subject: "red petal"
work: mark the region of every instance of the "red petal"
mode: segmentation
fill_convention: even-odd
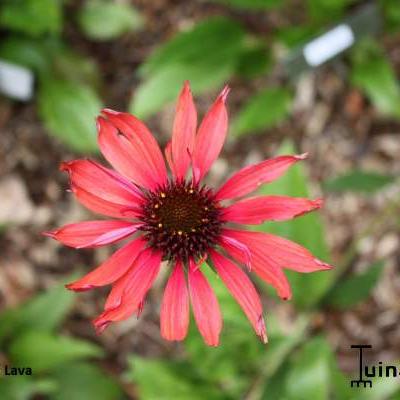
[[[115,126],[109,121],[102,117],[98,117],[97,122],[99,135],[98,136],[99,145],[102,152],[105,157],[114,168],[126,177],[138,185],[146,188],[153,189],[166,181],[166,170],[164,164],[164,171],[157,175],[157,171],[151,162],[146,158],[146,154],[141,146],[138,144],[139,140],[135,140],[138,136],[126,132],[126,130],[122,132],[120,126],[126,127],[126,125],[119,123]],[[113,115],[113,123],[119,120],[118,116]],[[112,115],[110,110],[106,116]]]
[[[175,118],[173,126],[172,143],[172,159],[174,164],[178,179],[184,179],[186,175],[190,162],[189,152],[191,154],[193,150],[197,124],[197,112],[194,104],[190,87],[188,82],[186,81],[180,94],[176,110]]]
[[[233,237],[247,245],[250,249],[254,262],[254,254],[257,253],[272,260],[278,266],[282,268],[292,269],[292,270],[305,273],[332,269],[333,267],[326,263],[318,259],[314,256],[305,248],[296,243],[284,238],[274,235],[266,233],[235,230],[225,229],[224,236],[227,232],[230,237]]]
[[[88,221],[77,223],[69,224],[55,230],[42,233],[45,235],[51,237],[68,246],[78,248],[97,247],[116,242],[134,233],[140,225],[126,221],[104,220],[100,220],[96,221]]]
[[[217,299],[213,291],[208,282],[198,267],[193,260],[190,260],[189,265],[189,271],[188,275],[189,281],[189,291],[195,320],[199,330],[204,339],[205,343],[210,346],[218,346],[219,342],[219,337],[222,327],[222,317]]]
[[[173,176],[176,177],[177,175],[176,169],[172,159],[172,145],[170,140],[165,147],[164,151],[167,162]]]
[[[145,249],[138,257],[130,269],[113,287],[106,304],[105,311],[98,317],[94,320],[94,324],[98,333],[102,332],[106,328],[109,323],[126,319],[134,313],[140,312],[142,306],[146,295],[148,291],[151,287],[159,272],[161,261],[161,253],[153,253],[151,249]]]
[[[72,190],[80,202],[91,210],[108,216],[120,218],[137,215],[137,207],[142,203],[143,199],[138,189],[127,180],[115,172],[93,161],[87,160],[75,160],[70,162],[62,163],[60,169],[69,172]]]
[[[262,306],[260,298],[254,286],[246,274],[231,261],[213,250],[210,251],[213,262],[218,274],[243,310],[251,323],[257,334],[265,344],[267,341],[267,337],[262,312]]]
[[[183,340],[186,336],[189,324],[189,296],[184,272],[182,262],[178,261],[169,279],[165,289],[161,307],[160,318],[161,333],[162,337],[168,340]]]
[[[133,151],[132,157],[142,159],[145,167],[151,172],[156,184],[163,185],[167,180],[167,172],[163,156],[156,140],[144,123],[132,115],[128,113],[117,112],[109,109],[105,109],[101,111],[107,118],[129,142]]]
[[[200,126],[195,142],[193,154],[193,175],[195,182],[199,182],[207,173],[213,163],[217,158],[222,148],[226,137],[228,126],[228,117],[225,105],[226,98],[230,88],[225,87],[203,119]]]
[[[245,264],[249,271],[251,271],[251,253],[248,247],[242,243],[235,239],[228,236],[226,236],[222,235],[219,240],[219,242],[223,247],[225,243],[228,246],[234,247],[237,251],[242,253],[243,257],[244,258],[240,258],[246,261],[243,263]]]
[[[236,240],[248,247],[251,253],[251,260],[252,270],[263,280],[274,287],[281,298],[287,300],[291,298],[291,291],[289,283],[281,268],[269,254],[260,247],[254,246],[252,239],[253,232],[224,229],[222,235]],[[246,258],[242,251],[238,250],[237,246],[233,246],[228,242],[221,242],[222,247],[236,260],[241,263],[246,263]]]
[[[241,200],[222,210],[222,218],[227,221],[243,224],[259,224],[265,221],[279,221],[288,220],[319,208],[322,206],[322,199],[311,200],[303,198],[297,198],[282,196],[258,196],[252,198]]]
[[[139,253],[143,250],[146,243],[143,239],[139,238],[130,242],[118,250],[109,258],[98,267],[83,277],[76,281],[65,286],[69,289],[77,291],[89,290],[96,287],[110,284],[122,277],[132,265]]]
[[[307,153],[300,155],[293,155],[279,156],[275,158],[266,160],[260,163],[247,166],[237,172],[223,184],[216,194],[216,199],[221,200],[230,199],[244,196],[257,189],[260,185],[271,182],[283,175],[290,166],[297,162],[306,158],[307,157]]]
[[[97,196],[92,194],[81,188],[72,185],[71,190],[81,203],[89,209],[95,212],[100,214],[117,218],[132,218],[137,217],[141,213],[139,208],[134,206],[124,206],[113,203],[102,199]]]

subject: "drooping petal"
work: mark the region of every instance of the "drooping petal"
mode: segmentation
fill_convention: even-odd
[[[307,153],[300,155],[290,155],[280,156],[260,162],[260,163],[247,166],[237,172],[224,183],[216,193],[216,200],[222,200],[231,199],[244,196],[252,192],[263,184],[272,182],[284,174],[290,166],[301,160],[303,160],[307,157]]]
[[[65,245],[76,248],[80,248],[97,247],[117,242],[136,232],[140,224],[117,220],[97,220],[95,221],[88,221],[77,223],[68,224],[60,228],[48,232],[44,232],[43,234],[57,240]]]
[[[158,252],[154,252],[150,249],[145,249],[138,257],[130,269],[114,286],[109,296],[113,300],[107,299],[105,311],[93,321],[97,332],[100,333],[112,322],[119,321],[126,319],[134,313],[140,312],[146,295],[157,276],[160,268],[162,254]]]
[[[253,326],[256,333],[262,340],[265,344],[267,342],[267,338],[263,315],[261,300],[253,284],[244,272],[231,261],[212,249],[210,252],[212,260],[218,274],[240,306]]]
[[[252,270],[262,279],[276,289],[278,296],[285,300],[290,299],[292,295],[290,285],[280,266],[265,252],[261,249],[252,245],[251,240],[245,235],[251,232],[243,231],[237,231],[229,229],[224,229],[222,235],[236,240],[246,246],[251,251],[251,262]],[[244,254],[238,247],[233,245],[229,241],[221,242],[222,247],[227,251],[230,256],[242,264],[246,263],[247,258]]]
[[[143,199],[138,189],[130,182],[115,172],[91,160],[73,160],[73,161],[62,163],[60,169],[69,173],[72,190],[81,203],[91,210],[112,217],[123,218],[137,215],[139,205],[142,203]]]
[[[242,200],[231,205],[223,209],[222,213],[222,217],[225,221],[243,224],[260,224],[267,220],[270,221],[281,221],[288,220],[319,208],[323,205],[321,199],[312,200],[304,198],[298,198],[283,196],[257,196],[252,198]]]
[[[113,283],[112,288],[107,298],[104,306],[104,310],[108,310],[116,308],[121,305],[123,295],[130,279],[133,273],[133,269],[139,267],[148,263],[152,253],[149,249],[145,249],[138,255],[132,264],[127,273],[115,282]]]
[[[254,232],[238,230],[225,229],[223,233],[235,238],[248,246],[254,259],[254,254],[258,254],[262,256],[271,259],[275,264],[281,268],[285,268],[300,272],[306,273],[324,270],[328,270],[334,267],[316,258],[312,253],[302,246],[289,240],[272,234],[260,232]]]
[[[163,156],[156,139],[154,137],[144,123],[129,113],[118,112],[108,109],[103,109],[102,112],[106,117],[118,130],[120,134],[127,138],[134,152],[132,156],[142,157],[142,161],[151,174],[154,179],[156,184],[161,185],[165,183],[167,179],[167,172]]]
[[[199,128],[195,141],[192,160],[193,176],[195,182],[199,182],[207,173],[213,163],[217,158],[223,146],[226,137],[228,126],[228,116],[225,104],[226,98],[229,92],[229,88],[225,87],[203,119]]]
[[[98,140],[101,151],[109,163],[119,172],[136,184],[145,188],[152,189],[165,182],[166,178],[166,171],[158,176],[152,164],[147,159],[145,154],[135,140],[131,136],[125,132],[120,131],[118,126],[114,126],[110,121],[102,117],[97,117],[98,135]],[[113,121],[118,120],[118,118],[114,118]]]
[[[69,289],[76,291],[82,291],[91,289],[95,287],[107,285],[116,281],[120,278],[127,272],[134,262],[139,253],[143,250],[146,243],[146,241],[140,238],[137,238],[119,249],[110,257],[98,267],[83,277],[76,281],[65,286]]]
[[[193,100],[189,82],[186,81],[179,97],[173,126],[172,143],[172,158],[176,173],[176,176],[179,180],[185,178],[190,162],[190,158],[189,154],[193,153],[193,149],[197,124],[197,112]]]
[[[234,247],[237,251],[241,252],[245,261],[244,263],[250,272],[251,270],[251,253],[248,247],[234,238],[227,236],[221,235],[219,242],[222,246],[225,244],[228,246]]]
[[[189,271],[188,275],[189,281],[189,290],[194,316],[198,328],[206,344],[210,346],[218,346],[219,342],[219,337],[222,327],[222,317],[217,299],[210,285],[200,270],[199,266],[196,265],[193,260],[189,260]]]
[[[189,296],[184,272],[182,262],[178,261],[175,266],[173,272],[172,272],[165,289],[160,314],[160,324],[162,337],[168,340],[183,340],[186,336],[189,324]]]

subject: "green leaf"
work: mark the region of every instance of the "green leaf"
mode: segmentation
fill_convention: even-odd
[[[58,392],[53,395],[52,399],[57,400],[86,400],[90,399],[103,400],[116,400],[122,398],[122,390],[115,381],[95,365],[82,362],[73,362],[59,367],[51,371],[51,376],[57,383],[59,387]]]
[[[259,226],[255,229],[262,231],[273,233],[287,238],[296,242],[302,245],[312,252],[315,256],[329,263],[329,253],[323,226],[319,212],[313,212],[289,221],[279,222],[269,222]],[[310,274],[302,274],[289,271],[287,272],[293,291],[293,300],[299,307],[311,307],[319,301],[329,288],[334,277],[333,271],[323,271]],[[304,197],[309,197],[308,185],[304,167],[300,162],[294,166],[282,177],[276,181],[262,187],[259,193],[264,195],[271,194]],[[286,142],[281,147],[278,154],[291,154],[296,153],[294,147],[290,142]]]
[[[319,400],[328,400],[330,389],[330,364],[332,353],[328,343],[324,339],[317,337],[305,344],[298,353],[290,368],[287,378],[286,389],[288,400],[304,400],[308,399]]]
[[[131,6],[129,4],[113,2],[102,0],[88,0],[81,9],[79,14],[78,21],[84,33],[90,38],[94,40],[108,40],[113,39],[127,32],[138,29],[143,25],[142,19],[138,12]]]
[[[331,23],[335,20],[342,16],[346,8],[347,7],[356,2],[356,0],[307,0],[308,12],[311,18],[316,21],[322,23],[327,22]]]
[[[54,392],[56,388],[56,384],[53,381],[46,379],[35,380],[30,376],[19,375],[19,376],[6,377],[2,376],[0,378],[0,391],[2,400],[31,400],[34,396],[50,394]]]
[[[36,331],[53,331],[59,326],[73,305],[74,299],[74,295],[62,286],[57,286],[44,293],[37,296],[21,306],[15,309],[9,309],[0,314],[0,341],[6,337],[15,336],[22,332],[33,329]]]
[[[397,400],[399,397],[394,394],[400,390],[400,379],[391,377],[376,377],[371,379],[372,381],[372,388],[365,388],[356,389],[354,394],[351,400]],[[398,362],[394,362],[393,365],[398,365]]]
[[[58,336],[46,332],[28,331],[14,340],[10,345],[9,352],[13,365],[28,366],[36,373],[50,370],[59,365],[75,360],[84,359],[90,357],[98,357],[103,354],[100,348],[89,342],[66,337]]]
[[[100,86],[100,76],[97,65],[94,60],[81,55],[63,46],[59,48],[53,49],[52,63],[52,67],[54,74],[58,78],[76,83],[82,84],[86,86],[94,88]],[[47,75],[42,79],[47,81]]]
[[[380,0],[381,5],[384,13],[386,29],[390,32],[398,32],[400,28],[400,9],[399,4],[397,0]]]
[[[90,87],[80,84],[51,78],[43,82],[39,92],[39,110],[42,117],[49,132],[74,150],[80,152],[95,152],[98,150],[96,137],[95,118],[101,109],[102,105],[100,100],[95,92]]]
[[[287,48],[291,49],[301,45],[307,41],[312,39],[317,33],[317,31],[315,27],[308,25],[293,25],[286,27],[279,30],[277,34],[277,40],[283,43]]]
[[[147,400],[157,400],[161,399],[166,400],[181,399],[202,400],[206,398],[212,400],[223,400],[227,398],[220,394],[217,389],[200,380],[196,375],[196,368],[191,364],[183,362],[176,362],[165,360],[153,360],[136,357],[129,358],[130,371],[129,376],[138,387],[139,398]],[[157,383],[155,385],[155,376]]]
[[[250,98],[236,117],[233,122],[232,129],[235,135],[242,135],[251,132],[259,132],[272,127],[280,123],[288,116],[291,103],[291,94],[289,90],[282,88],[271,88],[263,91]]]
[[[4,59],[11,62],[25,66],[32,69],[37,73],[48,73],[49,69],[49,61],[47,53],[42,41],[29,38],[24,38],[11,36],[0,43],[0,58]]]
[[[60,32],[62,27],[62,0],[6,0],[0,7],[0,25],[11,30],[24,33],[33,36],[39,36],[46,33],[56,34]]]
[[[356,50],[353,57],[353,66],[351,78],[354,85],[364,91],[376,108],[384,115],[400,118],[400,88],[398,80],[392,66],[381,50],[378,45],[370,42],[363,42]]]
[[[177,34],[170,40],[156,49],[141,67],[141,73],[145,76],[150,76],[157,71],[164,68],[169,65],[179,63],[185,65],[197,64],[203,62],[207,66],[207,59],[214,66],[231,62],[232,60],[236,61],[243,48],[245,33],[240,24],[233,20],[222,17],[213,17],[199,23],[189,30]],[[212,69],[207,73],[212,74]]]
[[[266,48],[264,43],[256,43],[250,46],[243,51],[239,58],[238,63],[236,70],[237,74],[246,78],[254,78],[268,72],[272,65],[272,58],[270,53],[268,49]]]
[[[338,283],[326,297],[326,302],[331,305],[338,308],[343,309],[349,308],[353,306],[367,298],[379,280],[384,266],[383,262],[379,262],[372,265],[364,272],[360,274],[352,276],[344,280],[338,282]]]
[[[145,81],[137,88],[129,106],[129,111],[141,118],[145,118],[151,115],[160,109],[166,103],[175,99],[178,95],[184,80],[190,80],[192,90],[196,93],[202,92],[213,87],[220,87],[227,81],[234,71],[232,66],[220,64],[212,68],[213,74],[209,73],[210,65],[206,66],[200,63],[190,65],[184,65],[178,64],[170,65],[154,74],[151,78]]]
[[[214,0],[214,1],[227,4],[227,5],[241,9],[248,9],[257,10],[277,8],[283,5],[283,0]]]
[[[189,79],[195,93],[222,86],[235,71],[240,56],[245,48],[244,40],[245,33],[240,25],[232,20],[220,17],[215,17],[202,22],[195,26],[191,30],[178,34],[172,39],[157,49],[146,61],[142,66],[140,71],[145,79],[137,90],[129,108],[131,112],[143,118],[150,115],[158,110],[167,102],[175,99],[184,81]]]
[[[39,81],[45,81],[49,79],[49,76],[56,76],[61,79],[87,84],[94,86],[99,84],[99,75],[96,63],[86,57],[82,56],[68,48],[64,43],[57,39],[52,38],[40,39],[23,38],[15,36],[10,36],[0,44],[0,57],[11,62],[25,66],[33,70],[38,76]]]
[[[391,176],[378,174],[379,173],[357,170],[355,170],[327,181],[323,185],[328,192],[344,192],[349,191],[354,192],[371,193],[376,192],[388,184],[392,183],[395,179]]]

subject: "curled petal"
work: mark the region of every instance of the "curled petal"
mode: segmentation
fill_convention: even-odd
[[[97,332],[100,333],[112,322],[119,321],[126,319],[134,313],[140,313],[142,308],[145,297],[157,276],[160,268],[161,260],[161,253],[153,253],[151,249],[145,249],[138,257],[130,269],[114,286],[109,296],[113,300],[107,299],[105,311],[98,317],[93,322]]]
[[[250,250],[251,254],[252,270],[263,280],[275,288],[279,297],[285,300],[290,299],[292,295],[290,286],[288,281],[280,266],[265,252],[260,249],[253,246],[250,239],[245,235],[251,232],[243,231],[236,231],[229,229],[224,229],[222,235],[236,240],[246,246]],[[227,251],[230,256],[239,262],[244,264],[247,260],[242,251],[239,250],[237,246],[234,246],[227,241],[221,243],[222,247]]]
[[[135,139],[138,138],[134,134],[120,131],[119,128],[120,123],[115,126],[108,120],[102,117],[97,117],[98,136],[98,140],[101,151],[109,163],[118,171],[127,178],[131,180],[136,184],[145,188],[153,189],[166,181],[166,170],[164,164],[164,169],[165,173],[161,172],[161,176],[157,176],[156,170],[147,158],[145,153],[142,148]],[[118,116],[113,115],[113,123],[119,121]],[[112,115],[108,110],[107,116]]]
[[[243,224],[259,224],[265,221],[281,221],[288,220],[319,208],[323,205],[321,199],[312,200],[304,198],[296,198],[284,196],[258,196],[252,198],[241,200],[224,209],[222,213],[222,218],[227,221]]]
[[[97,268],[75,282],[66,285],[67,288],[71,290],[78,291],[88,290],[95,287],[107,285],[116,281],[126,273],[132,265],[139,253],[143,250],[146,243],[143,239],[139,238],[130,242],[118,250]]]
[[[65,245],[76,248],[98,247],[117,242],[136,232],[140,224],[116,220],[98,220],[96,221],[88,221],[77,223],[69,224],[55,230],[42,233],[45,235],[57,240]]]
[[[193,150],[197,124],[197,113],[192,96],[189,83],[186,81],[179,97],[173,126],[172,143],[172,158],[175,168],[177,179],[184,179],[190,163],[189,153],[191,154]]]
[[[226,137],[228,126],[228,117],[225,104],[226,98],[229,92],[229,88],[225,87],[203,119],[199,128],[195,141],[192,163],[194,181],[199,182],[207,173],[211,166],[218,156],[224,143]]]
[[[186,336],[189,324],[189,296],[184,272],[182,262],[178,261],[175,266],[166,286],[161,307],[160,317],[161,335],[167,340],[183,340]]]
[[[244,263],[250,272],[251,270],[251,253],[248,247],[242,243],[235,239],[228,236],[221,235],[220,239],[220,243],[222,246],[225,244],[232,247],[236,248],[237,251],[242,253],[244,262]]]
[[[101,111],[106,117],[118,130],[120,135],[122,135],[129,141],[131,149],[133,150],[132,157],[138,157],[149,172],[157,185],[161,185],[165,183],[167,179],[167,173],[163,156],[156,140],[144,123],[132,115],[128,113],[117,112],[109,109],[105,109]]]
[[[222,327],[222,317],[217,299],[210,285],[198,267],[193,260],[189,260],[189,271],[188,275],[189,281],[189,290],[194,316],[198,328],[206,344],[210,346],[218,346],[219,342],[219,337]]]
[[[77,187],[82,188],[96,196],[109,202],[128,206],[135,205],[139,205],[143,202],[143,198],[138,188],[134,186],[131,182],[112,170],[103,166],[95,161],[89,160],[75,160],[67,162],[63,162],[60,167],[60,170],[68,172],[72,184]]]
[[[307,157],[307,153],[300,155],[291,155],[279,156],[275,158],[266,160],[259,163],[247,166],[237,172],[223,184],[216,194],[216,200],[222,200],[231,199],[244,196],[252,192],[263,184],[272,182],[284,174],[290,166],[301,160],[303,160]]]
[[[231,261],[215,251],[211,249],[211,257],[218,274],[221,278],[231,293],[243,310],[253,327],[257,335],[261,338],[264,343],[268,342],[262,311],[262,306],[260,298],[254,286],[246,274]]]
[[[142,203],[143,199],[138,189],[130,182],[112,170],[105,167],[91,160],[74,160],[69,162],[65,162],[61,164],[60,169],[69,173],[72,191],[80,202],[89,209],[95,212],[112,217],[123,218],[128,216],[136,216],[139,205]]]
[[[287,239],[267,233],[225,229],[223,233],[235,238],[248,246],[252,254],[254,260],[254,254],[271,259],[275,264],[281,268],[285,268],[300,272],[306,273],[324,270],[328,270],[334,267],[318,259],[304,247]]]

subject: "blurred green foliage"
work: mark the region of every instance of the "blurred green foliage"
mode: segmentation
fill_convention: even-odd
[[[0,352],[2,356],[0,380],[0,392],[2,400],[27,400],[35,398],[39,395],[46,395],[51,399],[63,399],[86,400],[90,399],[109,400],[119,400],[122,396],[122,391],[116,381],[106,373],[98,366],[93,361],[104,356],[103,350],[98,346],[86,340],[71,337],[58,333],[63,322],[73,306],[74,293],[69,292],[62,286],[56,286],[15,309],[9,309],[0,313]],[[32,369],[32,375],[4,376],[4,365]]]
[[[201,22],[188,31],[179,34],[165,44],[158,47],[140,68],[140,73],[144,79],[143,83],[138,87],[129,108],[131,112],[142,117],[146,117],[158,110],[167,102],[176,98],[177,90],[182,84],[182,78],[189,80],[194,91],[198,92],[222,86],[233,75],[241,53],[245,48],[245,32],[239,23],[224,17],[215,17]]]
[[[347,173],[324,182],[324,188],[329,192],[334,192],[338,193],[345,192],[356,192],[360,193],[371,194],[378,191],[387,185],[394,182],[394,177],[387,175],[383,175],[375,172],[356,170],[354,170]]]
[[[75,151],[84,153],[97,152],[96,129],[94,120],[102,107],[102,101],[99,95],[100,83],[98,67],[91,59],[72,50],[63,38],[65,0],[6,0],[0,3],[0,28],[5,29],[6,36],[0,43],[0,58],[31,68],[36,74],[38,82],[38,93],[37,97],[39,113],[48,131],[66,145]],[[110,0],[84,0],[75,19],[82,32],[91,41],[114,39],[127,32],[139,29],[142,25],[142,18],[134,8],[128,5]]]
[[[17,308],[3,311],[0,315],[0,345],[2,357],[11,364],[30,365],[36,372],[31,376],[8,378],[0,377],[0,399],[32,399],[39,394],[50,399],[93,399],[116,400],[124,397],[122,381],[136,386],[140,400],[201,399],[329,400],[400,399],[399,379],[378,379],[372,389],[350,389],[349,378],[340,371],[329,342],[311,329],[314,316],[325,309],[348,309],[367,300],[378,281],[384,265],[377,262],[360,274],[348,276],[334,271],[307,275],[288,272],[293,291],[293,301],[296,317],[289,331],[280,326],[272,314],[266,317],[270,343],[263,346],[257,339],[240,308],[211,269],[204,265],[207,278],[217,293],[224,316],[224,327],[220,348],[205,347],[192,319],[189,335],[179,356],[168,359],[154,359],[128,355],[128,368],[118,378],[118,382],[100,367],[98,362],[105,354],[98,345],[59,332],[73,304],[73,294],[58,286]],[[264,37],[249,31],[240,20],[238,9],[251,13],[284,12],[291,2],[283,0],[214,0],[235,9],[228,16],[217,16],[199,21],[160,44],[139,68],[140,83],[127,108],[142,117],[151,116],[176,97],[183,80],[189,79],[196,94],[218,89],[233,78],[253,81],[254,92],[233,118],[232,130],[238,137],[254,133],[263,134],[291,116],[292,90],[288,83],[272,87],[256,80],[269,74],[279,62],[274,47],[282,46],[289,51],[341,19],[355,0],[309,0],[303,3],[304,17],[299,25],[285,24]],[[37,108],[49,132],[74,151],[86,153],[97,151],[94,117],[102,107],[100,74],[95,61],[71,49],[64,36],[65,2],[61,0],[3,0],[0,4],[0,26],[5,34],[0,44],[0,57],[33,69],[38,81]],[[372,39],[359,44],[349,53],[349,82],[363,92],[377,111],[390,118],[400,119],[400,93],[397,76],[381,45]],[[85,0],[78,9],[75,22],[87,40],[108,41],[145,26],[146,21],[127,1]],[[291,221],[264,224],[259,229],[278,234],[304,245],[320,258],[329,262],[330,258],[323,221],[316,212]],[[393,178],[372,172],[354,170],[325,182],[324,191],[339,193],[351,191],[372,194],[393,182]],[[301,165],[295,165],[282,179],[261,188],[260,193],[299,196],[310,196],[307,170]],[[386,32],[395,32],[400,25],[400,8],[398,0],[381,0]],[[284,142],[279,153],[296,153],[294,143]],[[260,291],[270,290],[258,281]]]
[[[84,5],[78,17],[78,20],[82,30],[90,39],[97,40],[108,40],[116,38],[122,34],[141,27],[143,22],[141,17],[136,10],[127,4],[123,3],[110,2],[106,0],[89,0]]]
[[[311,251],[315,256],[330,263],[330,258],[324,229],[320,214],[316,213],[310,213],[290,221],[280,222],[269,222],[262,225],[258,228],[290,239],[301,244]],[[334,272],[327,273],[323,272],[308,275],[306,274],[293,273],[288,271],[289,278],[293,291],[293,301],[299,306],[305,308],[312,307],[320,300],[331,283],[334,276]],[[262,187],[260,191],[261,194],[283,194],[298,197],[311,197],[308,188],[308,180],[303,165],[297,164],[290,169],[285,175],[278,180]],[[280,147],[279,154],[292,154],[296,153],[294,146],[290,142],[286,142]]]

